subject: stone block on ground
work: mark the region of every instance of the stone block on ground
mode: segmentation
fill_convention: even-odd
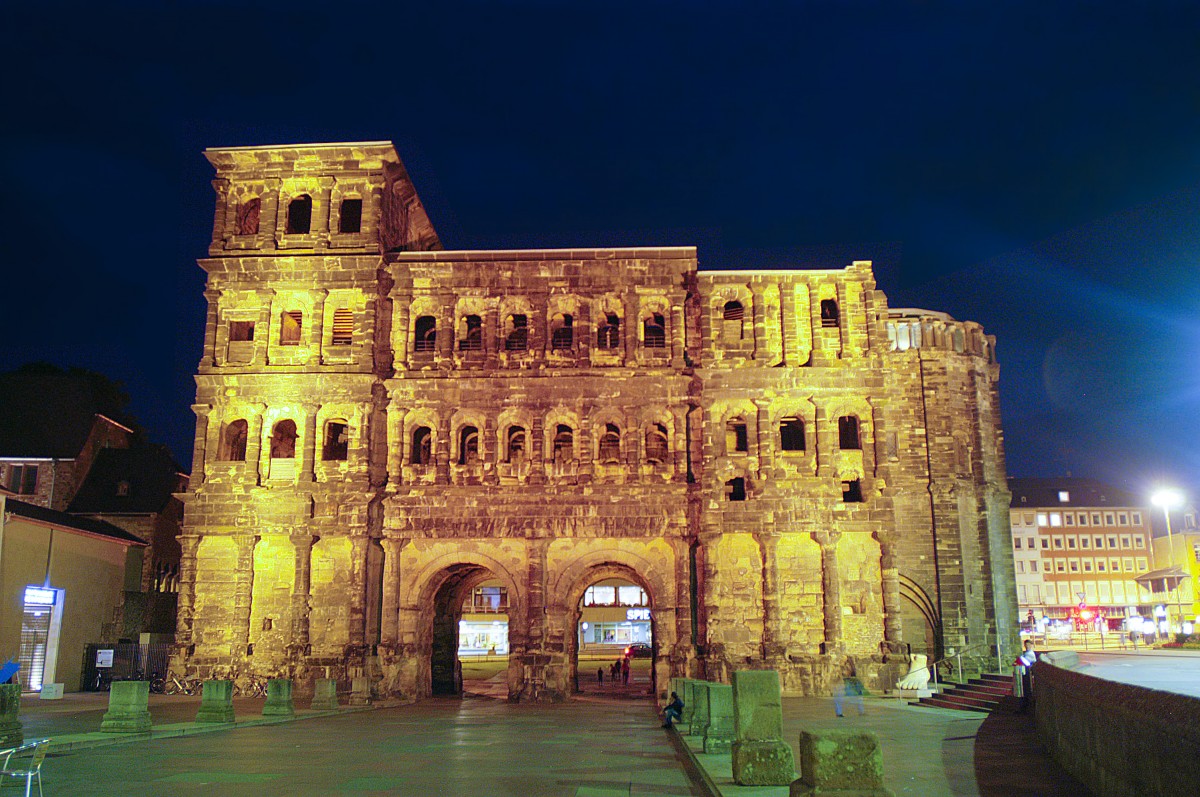
[[[21,688],[20,684],[0,684],[0,746],[7,748],[20,746],[24,740],[22,724],[20,720]]]
[[[372,680],[368,677],[360,676],[352,678],[352,684],[350,700],[350,705],[357,706],[370,705],[372,697]]]
[[[152,722],[148,707],[149,681],[112,681],[109,694],[109,708],[102,718],[100,731],[108,733],[147,733],[151,730]]]
[[[692,717],[689,726],[688,735],[704,737],[709,721],[709,683],[704,681],[694,681],[692,692],[692,699],[694,704]]]
[[[790,786],[789,797],[819,797],[824,795],[847,797],[892,797],[893,792],[884,786],[882,752],[877,735],[868,731],[846,730],[830,730],[815,732],[803,731],[799,738],[800,776]]]
[[[337,680],[325,678],[315,680],[313,699],[310,708],[314,710],[328,711],[335,710],[339,707],[337,695]]]
[[[703,748],[705,753],[729,752],[735,734],[733,708],[733,691],[731,685],[721,684],[708,684],[708,723],[703,735]]]
[[[230,723],[235,721],[234,709],[232,701],[233,695],[233,680],[208,680],[202,683],[201,703],[196,718],[197,723]]]
[[[294,716],[294,706],[292,694],[292,681],[288,679],[268,679],[267,686],[267,697],[262,716]]]
[[[795,778],[794,758],[791,747],[782,738],[782,712],[779,676],[775,670],[734,671],[732,679],[735,739],[731,746],[731,753],[734,779],[737,784],[747,786],[772,785],[789,785]]]

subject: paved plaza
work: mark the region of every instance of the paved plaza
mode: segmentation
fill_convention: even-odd
[[[239,727],[215,731],[192,725],[198,698],[151,696],[156,732],[188,735],[132,740],[112,734],[93,734],[106,707],[105,694],[73,694],[58,702],[27,699],[23,716],[27,739],[48,736],[79,741],[74,751],[49,757],[43,774],[47,795],[442,795],[472,797],[623,797],[721,794],[725,797],[782,797],[787,788],[747,789],[730,784],[727,756],[694,755],[700,771],[688,756],[689,739],[661,729],[651,702],[631,696],[587,697],[558,705],[514,705],[486,697],[429,700],[418,704],[312,716],[264,725],[241,725],[260,720],[262,701],[236,700]],[[881,737],[887,782],[897,795],[1079,795],[1087,793],[1039,749],[1030,718],[1003,710],[988,717],[949,710],[910,706],[896,699],[868,698],[866,716],[835,719],[829,698],[785,698],[785,737],[795,747],[801,728],[868,727]]]

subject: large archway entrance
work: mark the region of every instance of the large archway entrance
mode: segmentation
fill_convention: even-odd
[[[651,698],[654,694],[658,677],[655,666],[659,652],[657,626],[652,597],[639,575],[622,565],[610,565],[596,568],[590,573],[573,605],[568,642],[569,662],[575,694],[617,699]]]
[[[901,596],[900,613],[902,640],[908,643],[913,653],[925,653],[932,662],[941,657],[940,642],[940,622],[936,607],[926,592],[915,582],[902,574],[899,579]]]
[[[508,697],[509,642],[508,627],[509,591],[486,567],[470,564],[459,564],[446,569],[433,597],[429,652],[430,694],[437,695],[483,694],[500,698]]]

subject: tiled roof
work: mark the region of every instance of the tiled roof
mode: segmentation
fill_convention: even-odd
[[[136,445],[127,449],[104,449],[99,452],[86,478],[67,508],[67,512],[93,514],[148,514],[160,512],[173,493],[182,490],[180,468],[163,446]]]
[[[144,541],[132,534],[108,522],[75,516],[9,498],[4,501],[7,512],[31,521],[53,526],[65,530],[78,532],[93,536],[105,537],[124,544],[145,545]]]
[[[1149,504],[1148,498],[1091,479],[1071,477],[1057,478],[1009,478],[1008,483],[1011,494],[1011,508],[1077,508],[1114,507],[1142,508]],[[1060,501],[1059,495],[1063,491],[1068,492],[1069,501]]]

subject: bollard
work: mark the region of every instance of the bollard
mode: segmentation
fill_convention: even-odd
[[[709,687],[712,685],[705,681],[697,680],[692,683],[691,697],[694,705],[689,729],[687,735],[704,737],[709,721]]]
[[[149,681],[113,681],[110,686],[109,699],[109,708],[102,719],[100,731],[108,733],[147,733],[151,730],[152,722],[148,707]]]
[[[729,752],[735,735],[732,686],[724,684],[708,684],[708,722],[703,737],[704,753],[718,753]]]
[[[234,708],[232,703],[233,691],[233,680],[207,680],[202,683],[202,698],[196,719],[196,723],[231,723],[235,721]]]
[[[791,747],[782,738],[782,717],[781,694],[778,672],[771,670],[749,670],[733,672],[733,690],[735,738],[731,746],[733,776],[736,784],[746,786],[789,786],[795,778],[794,759]]]
[[[893,792],[884,786],[882,752],[877,736],[870,731],[831,730],[818,732],[802,732],[799,741],[801,775],[790,785],[789,797],[836,797],[841,794],[850,797],[893,797]]]
[[[292,695],[292,681],[288,679],[276,678],[278,679],[268,679],[267,686],[267,697],[262,716],[294,716],[294,707]]]
[[[352,678],[352,688],[350,700],[350,704],[355,706],[370,705],[372,694],[372,683],[369,677],[361,676]]]
[[[1,684],[0,689],[0,747],[11,748],[20,746],[24,741],[22,724],[20,720],[21,686],[17,684]]]
[[[315,680],[314,695],[310,708],[313,710],[330,711],[338,709],[337,686],[336,680],[323,678]]]

